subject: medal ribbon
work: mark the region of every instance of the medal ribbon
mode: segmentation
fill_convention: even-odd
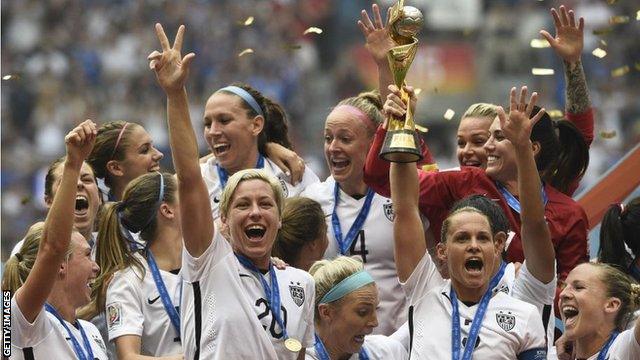
[[[498,272],[491,280],[487,289],[480,302],[472,323],[462,357],[462,360],[470,360],[472,355],[479,332],[494,289],[498,284],[504,273],[507,264],[503,261]],[[460,360],[460,355],[461,336],[460,319],[458,301],[453,285],[451,285],[450,297],[452,305],[452,360]]]
[[[60,322],[67,332],[71,341],[73,345],[74,351],[79,360],[93,360],[94,358],[91,345],[82,326],[78,320],[76,320],[77,326],[81,334],[83,340],[84,346],[87,352],[85,353],[80,345],[78,341],[67,325],[65,321],[53,306],[45,302],[45,310],[55,316],[58,321]]]
[[[348,251],[367,218],[371,205],[374,194],[372,189],[368,188],[363,206],[360,211],[348,232],[346,238],[343,238],[342,230],[340,225],[340,221],[337,214],[337,209],[339,201],[339,185],[336,181],[334,189],[334,206],[332,214],[332,225],[335,237],[338,244],[338,249],[342,255],[347,255]]]
[[[228,180],[229,176],[227,171],[218,164],[216,164],[216,168],[218,173],[219,180],[222,188],[224,189]],[[257,162],[255,167],[256,169],[260,169],[264,167],[264,158],[262,154],[258,154],[258,157]]]
[[[151,251],[147,251],[147,262],[151,271],[156,287],[158,291],[166,312],[169,317],[172,324],[177,333],[180,334],[180,316],[174,306],[168,293],[167,289],[161,276],[154,257]],[[180,280],[180,299],[182,295],[182,280]]]
[[[617,331],[613,331],[605,344],[601,349],[597,358],[597,360],[604,360],[607,358],[607,354],[609,349],[613,342],[619,334],[619,332]]]
[[[495,182],[496,186],[499,190],[503,196],[510,207],[519,214],[521,213],[521,209],[520,205],[519,200],[514,197],[500,182]],[[541,195],[543,202],[543,206],[547,207],[546,206],[548,202],[548,198],[545,189],[544,191],[544,186],[541,186]]]
[[[247,258],[244,256],[239,254],[235,254],[240,263],[247,269],[255,273],[260,280],[270,307],[272,315],[282,330],[285,341],[288,337],[287,331],[281,316],[281,301],[277,279],[274,267],[270,261],[269,266],[269,271],[271,287],[267,283],[259,269]]]
[[[320,360],[331,360],[322,341],[319,336],[315,333],[315,342],[314,346],[316,353]],[[359,353],[359,359],[362,360],[369,360],[369,357],[363,345],[360,350]]]

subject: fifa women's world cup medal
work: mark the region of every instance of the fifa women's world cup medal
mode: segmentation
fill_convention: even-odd
[[[379,156],[385,160],[393,162],[416,162],[423,158],[420,148],[418,135],[415,130],[415,124],[409,104],[409,95],[401,88],[405,83],[405,78],[417,52],[418,42],[416,36],[424,22],[423,14],[417,8],[410,6],[404,6],[404,0],[399,0],[391,9],[389,24],[392,39],[397,45],[389,50],[387,55],[390,68],[394,78],[394,82],[401,90],[401,99],[407,106],[407,110],[404,116],[400,117],[392,116],[388,119],[387,133]]]

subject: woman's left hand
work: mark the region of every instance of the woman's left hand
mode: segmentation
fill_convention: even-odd
[[[502,107],[498,107],[497,111],[503,135],[516,147],[530,144],[530,139],[532,128],[542,117],[545,112],[544,108],[539,111],[531,118],[532,113],[538,97],[538,95],[535,91],[530,98],[528,104],[526,103],[527,91],[527,87],[523,86],[520,91],[520,96],[518,100],[516,97],[516,87],[513,87],[510,92],[510,105],[509,114],[507,115]]]

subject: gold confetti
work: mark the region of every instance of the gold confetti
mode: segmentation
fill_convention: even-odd
[[[609,22],[611,24],[624,24],[629,22],[630,21],[630,17],[629,16],[619,15],[618,16],[614,16],[610,17]]]
[[[634,65],[635,69],[639,71],[640,71],[640,62],[636,62]]]
[[[311,33],[320,34],[324,31],[323,30],[317,27],[310,27],[304,31],[303,34],[304,35]]]
[[[599,58],[604,58],[607,54],[608,53],[604,50],[600,48],[597,48],[592,51],[592,53],[593,55]]]
[[[600,135],[601,138],[606,139],[611,139],[617,136],[617,132],[614,130],[610,130],[612,131],[600,131],[599,135]]]
[[[626,65],[615,69],[611,71],[611,76],[614,77],[618,77],[622,76],[626,74],[630,71],[630,69],[628,65]]]
[[[302,46],[298,44],[287,44],[283,45],[283,48],[293,50],[297,50],[301,49]]]
[[[2,77],[2,80],[8,81],[6,80],[10,80],[14,77],[11,75],[6,75]]]
[[[546,111],[549,116],[553,119],[559,119],[564,117],[563,111],[556,109],[552,110]]]
[[[416,130],[422,133],[427,133],[429,131],[428,128],[421,126],[417,124],[415,124],[415,126]]]
[[[450,121],[454,117],[455,113],[455,111],[451,109],[447,109],[443,116],[446,120]]]
[[[601,47],[606,47],[608,46],[605,40],[601,39],[600,38],[600,42],[599,40]]]
[[[414,91],[415,95],[419,95],[422,91],[422,89],[420,88],[415,88]]]
[[[543,68],[532,68],[531,72],[532,72],[533,75],[538,75],[543,76],[548,75],[552,75],[554,74],[554,70],[553,69]]]
[[[248,48],[242,51],[238,54],[238,57],[241,57],[247,54],[251,54],[254,53],[254,50],[250,48]]]
[[[545,39],[532,39],[530,42],[530,46],[533,48],[546,48],[550,47],[550,46],[549,42]]]
[[[615,4],[617,0],[607,0],[607,4],[610,5],[614,4],[614,2]]]
[[[638,10],[636,14],[636,20],[640,21],[640,10]]]
[[[593,30],[592,34],[593,33],[595,35],[605,35],[613,31],[611,27],[604,27],[606,28],[601,28]]]
[[[254,18],[253,16],[249,16],[242,24],[245,26],[249,26],[254,23]]]

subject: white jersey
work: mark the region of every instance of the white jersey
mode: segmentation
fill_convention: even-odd
[[[479,334],[473,355],[474,359],[514,359],[526,353],[529,359],[546,359],[546,351],[545,334],[539,312],[535,306],[510,296],[501,291],[493,291]],[[427,286],[440,276],[426,254],[403,286],[406,292],[410,305],[409,327],[412,335],[410,359],[446,359],[451,358],[452,305],[449,296],[451,288],[451,280],[446,280],[444,284],[430,290]],[[461,330],[461,340],[460,349],[463,350],[478,304],[468,306],[458,300]]]
[[[141,255],[136,254],[136,256],[144,266],[145,271],[144,276],[133,266],[116,272],[108,287],[106,295],[106,315],[109,340],[113,342],[116,338],[126,335],[133,335],[141,337],[141,355],[160,356],[182,354],[180,335],[174,328],[164,306],[146,261]],[[181,279],[179,275],[159,269],[161,277],[164,283],[173,305],[177,308],[180,302],[180,293]]]
[[[264,291],[256,275],[246,270],[239,262],[233,253],[231,245],[217,232],[212,243],[199,258],[193,258],[184,248],[182,275],[185,282],[181,306],[181,332],[185,359],[294,359],[297,355],[283,348],[284,340],[281,336],[282,331],[273,318],[264,298]],[[313,322],[315,287],[312,277],[303,271],[288,267],[282,271],[276,270],[282,305],[286,310],[286,322],[285,326],[289,336],[301,341],[303,347],[313,346]]]
[[[613,342],[608,351],[606,359],[609,360],[623,360],[640,359],[640,345],[635,338],[634,329],[626,330],[620,333]],[[588,360],[595,360],[598,358],[600,351],[587,359]]]
[[[96,242],[98,233],[96,232],[92,232],[91,238],[87,240],[91,248],[91,259],[95,261],[97,248],[97,244]],[[20,251],[21,248],[24,243],[24,239],[21,239],[13,248],[11,251],[10,256],[13,256]]]
[[[389,337],[382,335],[367,335],[365,337],[363,346],[370,360],[403,360],[408,358],[408,354],[404,347],[397,341]],[[306,349],[305,358],[307,360],[320,360],[313,346]],[[360,358],[359,353],[354,353],[347,360],[359,360]]]
[[[289,183],[289,177],[273,162],[265,156],[264,161],[264,170],[278,179],[282,187],[285,197],[291,197],[299,195],[308,185],[319,182],[319,178],[309,167],[305,167],[304,175],[300,183],[293,185]],[[219,206],[220,198],[223,188],[220,182],[218,174],[216,158],[210,158],[204,163],[200,164],[201,173],[207,187],[214,220],[219,217]]]
[[[11,356],[8,358],[13,360],[32,359],[77,359],[72,342],[67,331],[54,315],[46,311],[44,307],[33,322],[29,323],[20,310],[14,296],[11,300]],[[107,360],[106,348],[101,336],[93,324],[83,320],[78,320],[88,339],[95,359],[102,360]],[[85,353],[84,342],[80,330],[70,323],[65,321],[67,325]]]
[[[399,283],[394,257],[393,222],[392,200],[374,193],[369,213],[360,231],[353,242],[347,255],[360,257],[364,264],[364,268],[374,279],[378,288],[380,304],[377,313],[379,324],[374,330],[374,334],[390,335],[406,321],[407,317],[406,299]],[[340,255],[337,242],[333,228],[331,215],[334,209],[334,193],[335,181],[331,176],[325,181],[310,186],[301,194],[320,203],[324,212],[327,225],[328,247],[324,255],[324,259],[332,259]],[[344,238],[347,234],[363,206],[366,198],[356,199],[340,190],[337,213]]]

